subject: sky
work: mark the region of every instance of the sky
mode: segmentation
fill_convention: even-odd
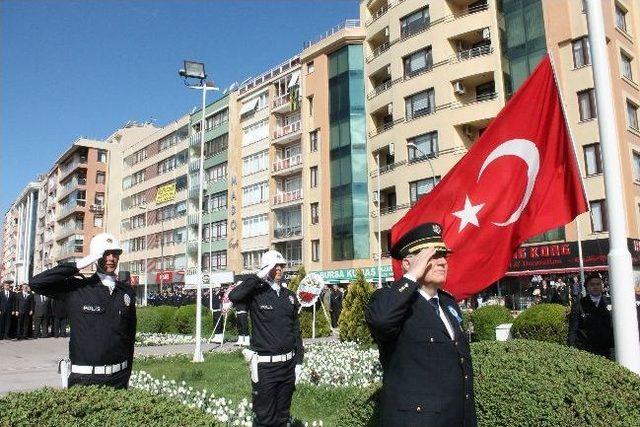
[[[346,19],[358,19],[359,0],[177,1],[40,1],[0,0],[0,214],[4,214],[28,182],[49,170],[55,160],[80,136],[102,140],[130,120],[141,122],[154,120],[160,127],[189,112],[200,103],[200,94],[186,88],[177,74],[185,58],[206,63],[206,73],[221,88],[257,75],[300,52],[304,41],[312,40]],[[207,103],[220,96],[208,94]]]

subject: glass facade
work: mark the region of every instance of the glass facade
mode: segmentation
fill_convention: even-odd
[[[505,85],[505,93],[509,96],[515,92],[538,64],[540,60],[546,53],[545,33],[541,0],[500,0],[498,4],[504,25],[500,32],[502,49],[508,72],[504,79]]]
[[[362,45],[348,45],[329,55],[329,105],[330,127],[330,168],[332,247],[332,260],[337,261],[369,258],[368,185],[368,179],[365,130],[363,52]]]

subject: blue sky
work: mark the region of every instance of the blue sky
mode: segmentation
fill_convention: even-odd
[[[221,88],[259,73],[300,52],[303,42],[314,38],[346,19],[358,18],[358,0],[260,1],[33,1],[1,0],[0,5],[0,78],[1,82],[0,143],[0,211],[3,215],[24,186],[40,173],[48,171],[54,160],[79,136],[103,139],[128,120],[145,121],[156,119],[159,126],[176,119],[199,103],[199,94],[185,88],[176,73],[185,58],[205,62],[207,72]]]

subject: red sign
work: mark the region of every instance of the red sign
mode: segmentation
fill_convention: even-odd
[[[173,272],[171,271],[163,271],[165,272],[160,272],[156,273],[156,283],[160,284],[161,283],[172,283],[173,279]]]

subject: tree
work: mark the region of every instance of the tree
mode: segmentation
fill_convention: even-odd
[[[344,300],[341,314],[339,320],[341,341],[354,341],[363,344],[373,344],[372,338],[365,320],[365,309],[374,290],[370,284],[365,280],[362,270],[358,269],[356,272],[356,277],[349,287]]]
[[[306,272],[304,266],[300,266],[296,274],[290,281],[287,287],[290,290],[294,293],[296,293],[299,285],[302,280],[306,275]]]

